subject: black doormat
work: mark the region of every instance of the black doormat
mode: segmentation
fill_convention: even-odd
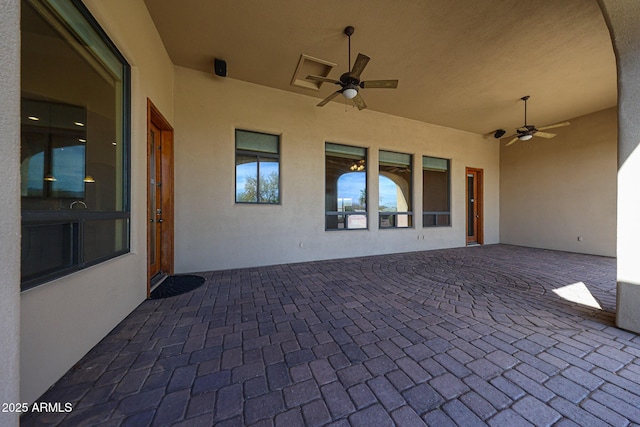
[[[203,277],[192,275],[177,275],[167,277],[158,287],[151,292],[150,299],[161,299],[175,296],[189,292],[201,286],[206,281]]]

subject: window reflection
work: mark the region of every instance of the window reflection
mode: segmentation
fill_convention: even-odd
[[[22,178],[21,193],[22,197],[43,198],[59,198],[82,199],[85,194],[85,148],[86,134],[85,127],[76,125],[76,123],[86,123],[86,111],[83,107],[28,99],[22,99],[22,151],[21,174]]]
[[[280,171],[279,150],[279,136],[241,130],[236,130],[236,186],[235,197],[236,203],[257,203],[278,204],[280,199],[279,188]]]
[[[412,226],[412,171],[411,167],[412,159],[412,155],[385,151],[380,151],[379,168],[379,224],[380,228],[403,228]]]
[[[451,226],[450,198],[450,161],[445,159],[423,156],[423,227]]]
[[[22,285],[23,290],[127,252],[129,248],[129,177],[128,170],[129,106],[129,66],[100,28],[94,26],[95,21],[86,18],[91,15],[81,2],[66,0],[22,0],[21,5],[21,131]]]
[[[366,160],[366,149],[336,144],[327,143],[325,164],[326,170],[326,203],[325,226],[327,230],[350,229],[367,229]]]

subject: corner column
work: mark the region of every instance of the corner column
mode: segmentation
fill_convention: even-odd
[[[20,294],[20,95],[20,0],[0,0],[0,97],[2,104],[0,112],[0,257],[0,326],[0,403],[19,402],[19,354]],[[11,412],[0,412],[0,426],[19,426],[18,412]]]
[[[618,158],[617,201],[617,309],[616,322],[618,327],[640,334],[640,147],[640,50],[640,27],[638,23],[640,16],[640,3],[635,0],[598,0],[609,29],[615,53],[618,77]]]

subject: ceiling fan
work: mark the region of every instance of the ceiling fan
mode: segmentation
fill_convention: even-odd
[[[569,126],[570,122],[567,121],[545,126],[537,128],[533,125],[527,125],[527,101],[531,96],[525,96],[521,98],[525,104],[524,126],[516,129],[516,133],[510,141],[505,145],[507,146],[511,145],[517,141],[525,141],[530,139],[534,136],[545,138],[553,138],[556,134],[544,132],[541,131],[560,127]]]
[[[339,80],[329,78],[322,76],[310,75],[305,78],[314,81],[332,83],[340,86],[340,89],[330,95],[316,105],[321,108],[338,95],[341,94],[347,99],[352,99],[355,105],[361,110],[367,107],[363,99],[359,93],[360,89],[377,88],[397,88],[398,80],[377,80],[361,81],[360,76],[370,59],[369,57],[363,54],[359,53],[350,71],[348,71],[340,76]],[[354,31],[354,26],[348,26],[344,29],[344,33],[349,37],[348,53],[349,52],[348,64],[351,65],[351,47],[350,38]]]

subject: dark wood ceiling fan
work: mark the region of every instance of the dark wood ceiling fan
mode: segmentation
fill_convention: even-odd
[[[516,134],[511,136],[514,137],[505,145],[507,146],[511,145],[517,141],[525,141],[530,139],[534,136],[550,139],[556,136],[556,134],[545,132],[542,131],[560,127],[569,126],[570,122],[567,121],[545,126],[537,128],[533,125],[527,125],[527,100],[531,97],[527,95],[521,98],[524,102],[525,106],[524,111],[524,125],[521,127],[516,129]]]
[[[395,89],[398,85],[398,80],[377,80],[361,81],[360,76],[371,58],[363,54],[359,53],[350,71],[348,71],[340,76],[339,80],[337,80],[321,76],[310,75],[305,78],[314,81],[332,83],[340,86],[340,89],[330,95],[317,104],[318,108],[325,105],[341,93],[346,99],[352,99],[355,105],[361,110],[367,107],[360,93],[360,89],[379,88]],[[349,60],[348,64],[351,64],[351,44],[350,40],[351,36],[354,32],[354,26],[349,26],[344,29],[344,33],[349,37],[349,44],[348,48],[349,54]]]

